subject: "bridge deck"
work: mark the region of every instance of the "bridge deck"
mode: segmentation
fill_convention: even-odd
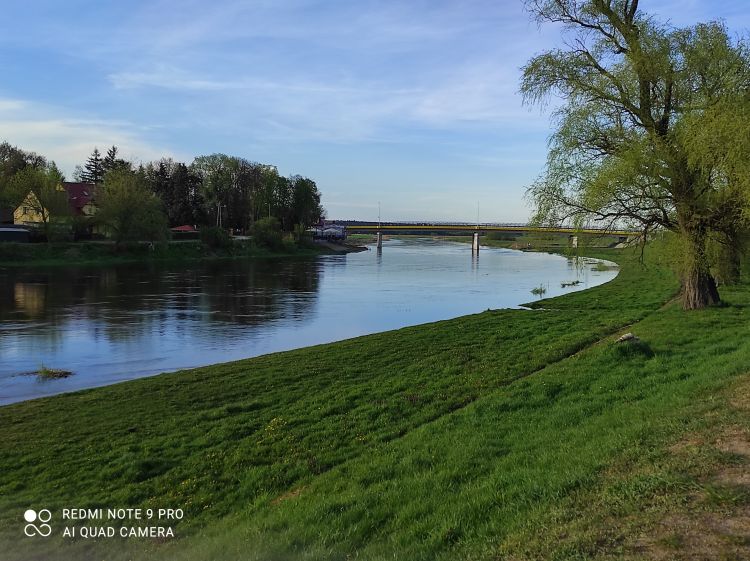
[[[587,229],[521,226],[477,225],[435,224],[400,224],[396,225],[347,225],[347,231],[378,232],[421,231],[425,232],[432,231],[498,232],[545,233],[557,233],[575,235],[587,234],[596,235],[635,236],[639,232],[621,230]]]

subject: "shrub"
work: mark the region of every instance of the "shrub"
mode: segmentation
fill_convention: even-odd
[[[67,370],[59,369],[52,369],[43,365],[35,372],[39,377],[45,379],[56,379],[65,378],[71,376],[72,372]]]
[[[546,287],[543,286],[545,285],[540,285],[540,286],[533,288],[531,291],[532,294],[540,297],[546,293]]]
[[[312,247],[313,243],[312,234],[301,224],[295,224],[293,232],[294,241],[298,247]]]
[[[281,227],[277,218],[273,217],[268,217],[256,221],[253,226],[253,239],[256,245],[262,247],[273,250],[279,250],[283,247]]]
[[[217,227],[207,227],[200,230],[200,238],[202,243],[206,246],[214,250],[219,249],[229,249],[232,245],[232,240],[227,231]]]

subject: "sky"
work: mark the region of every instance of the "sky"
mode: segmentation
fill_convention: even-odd
[[[328,218],[374,220],[397,220],[525,222],[531,212],[523,193],[543,169],[551,126],[547,111],[524,105],[518,92],[522,66],[534,55],[561,44],[560,29],[531,22],[521,0],[220,0],[80,1],[3,0],[0,36],[0,139],[54,160],[69,178],[96,146],[102,151],[115,143],[123,157],[141,163],[169,156],[187,163],[200,154],[225,153],[276,166],[282,175],[299,174],[316,180]],[[750,7],[745,0],[641,0],[642,10],[678,26],[720,18],[738,35],[750,28]]]

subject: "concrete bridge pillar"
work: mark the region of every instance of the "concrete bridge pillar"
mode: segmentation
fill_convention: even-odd
[[[379,249],[383,248],[382,247],[382,234],[379,230],[377,233],[376,240],[376,247]]]
[[[472,247],[472,252],[478,254],[480,245],[479,244],[479,232],[474,232],[473,236]]]

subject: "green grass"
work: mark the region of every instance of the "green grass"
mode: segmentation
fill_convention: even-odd
[[[150,246],[144,243],[133,243],[123,244],[119,247],[108,242],[42,243],[0,243],[0,266],[7,267],[89,265],[108,265],[122,263],[158,261],[190,261],[218,259],[283,257],[294,256],[313,256],[325,253],[324,249],[317,247],[298,247],[291,243],[285,243],[283,250],[273,251],[253,245],[251,241],[237,240],[229,249],[213,249],[198,241],[172,242]]]
[[[172,374],[0,408],[0,543],[13,559],[47,559],[53,549],[59,557],[156,558],[331,559],[494,559],[510,553],[518,558],[583,559],[599,555],[597,532],[569,523],[583,509],[595,529],[606,533],[604,497],[620,484],[623,508],[637,512],[639,497],[649,497],[668,486],[659,475],[630,481],[629,465],[653,457],[674,437],[697,427],[702,416],[721,407],[713,397],[750,366],[747,319],[750,291],[747,286],[725,291],[728,306],[687,314],[673,304],[663,307],[676,292],[677,282],[655,254],[643,268],[633,256],[602,250],[593,255],[622,262],[617,279],[594,289],[532,303],[536,311],[500,310],[321,346]],[[185,509],[185,520],[175,527],[180,540],[164,544],[146,541],[124,543],[18,539],[21,514],[31,505],[45,508],[116,506]],[[612,341],[625,327],[639,336],[645,346],[624,351]],[[569,528],[565,539],[547,540],[559,528]],[[625,466],[619,479],[609,473],[617,465]]]

